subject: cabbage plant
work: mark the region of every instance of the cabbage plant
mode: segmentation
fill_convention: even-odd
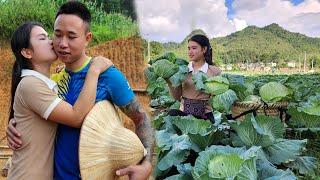
[[[200,71],[201,72],[199,72],[195,74],[194,73],[192,78],[196,88],[196,90],[202,91],[203,90],[204,92],[205,88],[205,84],[206,80],[208,77],[206,74]]]
[[[254,146],[247,150],[244,148],[235,148],[228,146],[222,146],[212,145],[208,149],[204,151],[199,153],[199,156],[195,163],[193,170],[193,176],[195,180],[199,180],[230,179],[234,179],[253,180],[257,179],[256,161],[257,153],[260,148],[255,146]]]
[[[280,174],[284,175],[291,170],[284,171],[280,170],[270,170],[270,168],[276,168],[277,165],[296,169],[302,172],[313,171],[316,166],[316,159],[313,157],[301,156],[305,150],[305,148],[307,141],[306,139],[302,140],[290,139],[284,139],[284,126],[281,122],[279,118],[277,118],[261,115],[255,117],[252,115],[247,115],[244,121],[240,122],[235,122],[231,123],[231,128],[236,131],[236,135],[232,135],[231,139],[234,146],[245,146],[248,148],[254,146],[262,146],[261,150],[259,150],[259,154],[258,158],[260,162],[258,165],[260,171],[269,170],[268,176],[277,176]],[[266,163],[269,164],[273,164],[272,167],[262,165]]]
[[[291,93],[289,89],[285,86],[280,83],[276,82],[271,82],[267,83],[260,87],[259,93],[263,101],[267,102],[272,103],[278,102],[289,96]]]
[[[165,59],[164,59],[156,61],[152,66],[155,74],[165,79],[169,78],[170,77],[176,73],[179,69],[178,65],[176,65],[169,61]]]
[[[177,87],[181,85],[185,80],[188,74],[188,69],[187,65],[179,65],[179,67],[178,71],[169,78],[169,80],[171,83],[173,87]]]
[[[225,92],[229,89],[229,83],[228,79],[225,78],[221,76],[213,76],[215,77],[211,77],[207,79],[206,78],[205,85],[205,90],[208,94],[217,95],[221,94]]]
[[[231,114],[231,110],[232,106],[237,99],[238,99],[236,94],[233,90],[229,89],[223,93],[218,95],[212,96],[210,100],[211,102],[212,107],[216,110],[222,112],[226,112],[227,114]]]
[[[320,116],[320,93],[313,96],[309,97],[308,101],[304,103],[300,103],[302,104],[302,107],[298,107],[298,110],[301,111],[302,111],[310,115],[313,115]]]

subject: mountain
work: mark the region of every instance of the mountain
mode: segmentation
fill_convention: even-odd
[[[299,61],[299,55],[301,59],[304,58],[304,52],[306,52],[308,59],[319,59],[316,63],[320,64],[320,38],[316,38],[308,37],[305,35],[288,31],[277,24],[274,23],[262,28],[254,26],[249,26],[242,30],[231,34],[225,37],[222,37],[210,39],[210,42],[213,48],[214,58],[217,63],[224,63],[257,62],[276,62],[282,64],[288,61]],[[174,51],[179,57],[187,58],[187,40],[194,34],[199,34],[197,33],[206,34],[201,30],[192,31],[181,43],[176,43],[172,46],[168,46],[169,43],[163,44],[164,51]]]
[[[311,38],[301,34],[297,33],[290,32],[284,29],[276,24],[272,24],[265,27],[261,28],[254,26],[250,26],[246,28],[241,31],[233,33],[225,37],[212,39],[211,42],[216,42],[218,46],[216,51],[219,55],[221,61],[223,62],[236,63],[240,61],[245,62],[245,61],[258,62],[274,62],[283,63],[286,61],[298,61],[300,55],[305,52],[307,53],[309,57],[314,56],[320,56],[320,38]]]
[[[206,35],[206,34],[203,30],[199,29],[196,29],[194,30],[185,38],[184,39],[181,43],[182,44],[187,43],[188,40],[194,35],[199,34]]]
[[[263,28],[265,30],[271,32],[281,38],[286,40],[294,47],[303,51],[319,51],[320,43],[320,38],[314,38],[308,37],[305,35],[298,33],[288,32],[290,31],[285,30],[278,25],[274,23],[270,25]]]

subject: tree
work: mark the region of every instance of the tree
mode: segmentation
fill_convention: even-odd
[[[314,68],[319,68],[320,66],[320,56],[313,55],[311,56],[307,59],[308,65],[311,70],[312,66]]]
[[[153,59],[161,55],[162,53],[163,55],[164,49],[161,43],[153,41],[151,42],[150,43],[150,49],[151,47],[150,53],[151,59]]]
[[[126,16],[131,17],[132,20],[137,20],[137,17],[134,5],[134,1],[132,0],[92,0],[90,1],[95,2],[100,6],[102,6],[105,12],[108,13],[120,13]]]

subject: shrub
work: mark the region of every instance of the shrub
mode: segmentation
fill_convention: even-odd
[[[66,0],[30,0],[26,1],[14,0],[0,0],[0,9],[1,7],[0,16],[0,39],[6,41],[10,39],[11,35],[16,28],[23,23],[27,21],[37,21],[43,24],[45,29],[47,30],[50,35],[53,31],[53,28],[55,16],[56,11],[62,3],[66,2]],[[92,14],[92,31],[94,35],[93,41],[91,45],[97,44],[103,42],[110,40],[136,35],[138,32],[138,28],[137,23],[130,18],[125,16],[121,14],[106,14],[101,6],[103,5],[99,6],[94,2],[90,2],[82,0],[86,5]]]
[[[13,0],[5,0],[0,2],[0,30],[1,28],[0,34],[0,38],[5,40],[9,40],[14,30],[25,21],[37,21],[43,24],[48,32],[52,32],[53,26],[54,17],[56,8],[51,8],[57,6],[53,1],[49,0],[31,0],[27,1]]]

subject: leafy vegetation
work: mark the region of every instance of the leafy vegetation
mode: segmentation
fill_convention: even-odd
[[[176,102],[169,94],[169,90],[165,80],[166,79],[171,82],[172,86],[176,87],[182,84],[186,77],[188,72],[188,68],[187,66],[188,62],[184,59],[176,58],[175,54],[169,52],[160,57],[149,62],[151,66],[145,69],[145,73],[148,83],[147,90],[148,94],[152,96],[151,106],[166,106],[169,104],[173,104]]]
[[[171,62],[165,59],[161,59],[163,60],[159,60],[154,63],[153,64],[152,66],[156,75],[165,79],[169,78],[170,77],[177,72],[179,67]]]
[[[5,0],[0,2],[0,30],[1,28],[0,37],[1,41],[7,41],[10,39],[13,32],[18,26],[24,22],[29,21],[37,21],[42,23],[47,31],[52,35],[56,11],[62,3],[66,2],[66,0],[60,0],[56,1],[50,0],[30,0],[26,1],[14,0]],[[94,35],[92,45],[104,42],[110,40],[117,39],[123,37],[129,37],[138,34],[138,28],[137,23],[127,16],[119,13],[115,13],[107,14],[104,10],[102,4],[98,4],[93,1],[83,1],[86,5],[92,14],[92,31]],[[106,3],[112,3],[111,1]]]
[[[280,101],[285,98],[289,95],[290,95],[290,93],[289,89],[285,87],[285,86],[278,82],[267,82],[269,83],[265,84],[260,88],[259,93],[263,101],[268,102],[276,102]]]
[[[158,162],[153,175],[158,179],[258,179],[311,179],[319,176],[319,164],[314,156],[318,157],[309,144],[315,142],[314,135],[303,138],[290,135],[289,130],[296,132],[307,131],[317,132],[320,126],[319,105],[319,83],[311,83],[320,79],[320,74],[264,76],[246,76],[226,74],[212,78],[207,78],[203,73],[197,73],[193,78],[197,89],[212,94],[211,101],[214,112],[215,122],[206,121],[190,116],[170,116],[166,114],[169,109],[179,109],[179,102],[174,100],[169,94],[167,85],[165,80],[154,73],[151,65],[146,71],[148,79],[148,91],[154,100],[158,99],[157,104],[151,104],[158,114],[152,122],[156,130],[156,137],[158,152]],[[264,114],[255,115],[251,113],[247,114],[242,121],[232,119],[232,108],[235,102],[239,102],[269,104],[264,100],[269,100],[273,103],[288,101],[287,122],[277,116],[268,116]],[[167,101],[158,101],[161,99],[167,99]],[[267,91],[265,95],[262,91]],[[154,60],[150,62],[158,62]]]
[[[95,2],[100,6],[102,6],[102,9],[107,13],[112,13],[110,14],[116,13],[120,13],[126,16],[131,18],[133,20],[137,20],[137,17],[134,5],[134,1],[130,0],[107,0],[109,1],[101,0],[92,0],[90,1]]]

